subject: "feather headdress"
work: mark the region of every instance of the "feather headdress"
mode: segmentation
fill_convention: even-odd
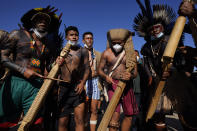
[[[45,8],[36,8],[32,9],[23,15],[21,19],[22,24],[25,29],[29,30],[33,27],[33,23],[32,21],[33,17],[34,17],[38,14],[45,14],[45,18],[47,16],[51,17],[50,18],[49,32],[48,30],[49,34],[50,32],[54,32],[60,29],[59,28],[59,27],[62,21],[61,20],[62,12],[58,17],[55,13],[59,10],[54,8],[56,7],[52,7],[48,6]],[[43,16],[44,18],[44,15]]]
[[[172,8],[167,5],[153,5],[152,9],[151,6],[151,5],[149,0],[144,0],[145,4],[145,6],[139,1],[141,0],[136,0],[138,4],[141,9],[141,13],[137,13],[139,14],[134,18],[134,23],[133,27],[134,29],[140,37],[147,37],[148,35],[148,31],[147,31],[150,26],[151,28],[151,26],[159,23],[163,25],[165,33],[167,33],[171,32],[173,26],[175,22],[176,14],[173,10]]]

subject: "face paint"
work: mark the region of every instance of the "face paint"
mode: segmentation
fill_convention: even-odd
[[[113,45],[113,48],[116,53],[120,52],[122,50],[122,46],[118,44],[114,44],[116,45]]]

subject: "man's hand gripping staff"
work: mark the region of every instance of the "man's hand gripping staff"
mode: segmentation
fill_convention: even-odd
[[[27,131],[29,127],[33,122],[39,110],[44,102],[45,99],[53,84],[54,84],[54,80],[50,79],[46,79],[43,84],[34,100],[31,106],[23,120],[18,130],[19,131]],[[47,77],[50,78],[56,78],[59,70],[59,64],[54,64],[56,65],[52,68]],[[67,43],[65,47],[63,49],[60,54],[60,59],[63,58],[67,57],[69,53],[71,46],[71,44]]]
[[[168,42],[166,47],[162,58],[163,64],[163,73],[167,72],[168,70],[171,66],[175,53],[176,50],[180,39],[186,22],[186,17],[184,16],[179,16],[177,19],[171,34]],[[160,97],[162,93],[162,91],[165,85],[165,80],[163,79],[161,79],[159,83],[155,92],[155,93],[154,97],[153,97],[147,113],[146,120],[147,121],[152,118],[153,114],[154,114]],[[187,0],[189,2],[191,2],[191,0]]]

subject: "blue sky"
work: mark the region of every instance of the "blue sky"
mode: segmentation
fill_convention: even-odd
[[[66,24],[68,26],[73,25],[78,27],[80,34],[80,44],[81,42],[82,34],[87,31],[90,31],[94,33],[94,45],[95,49],[101,52],[105,50],[106,46],[106,32],[111,29],[116,28],[124,28],[129,30],[134,31],[132,27],[133,23],[133,19],[140,10],[135,0],[2,0],[0,6],[0,18],[1,16],[0,24],[0,28],[9,32],[14,29],[18,29],[18,23],[20,23],[20,19],[24,13],[33,8],[41,7],[45,7],[48,5],[54,6],[60,10],[56,14],[63,12],[62,20],[63,20],[60,30],[62,32],[64,32],[64,28],[63,24]],[[179,4],[181,3],[181,0],[151,0],[151,4],[160,4],[165,3],[172,7],[177,12]],[[145,41],[137,35],[133,37],[134,47],[135,49],[140,50]],[[186,35],[185,44],[194,47],[193,41],[191,35]]]

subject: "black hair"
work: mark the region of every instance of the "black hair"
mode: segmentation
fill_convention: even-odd
[[[137,52],[139,55],[139,51],[137,50],[134,51]]]
[[[92,35],[93,38],[93,33],[91,32],[86,32],[84,33],[83,34],[83,39],[86,37],[84,36],[89,34]]]
[[[68,26],[65,30],[65,35],[67,36],[69,31],[71,30],[75,31],[79,34],[78,28],[74,26]]]

